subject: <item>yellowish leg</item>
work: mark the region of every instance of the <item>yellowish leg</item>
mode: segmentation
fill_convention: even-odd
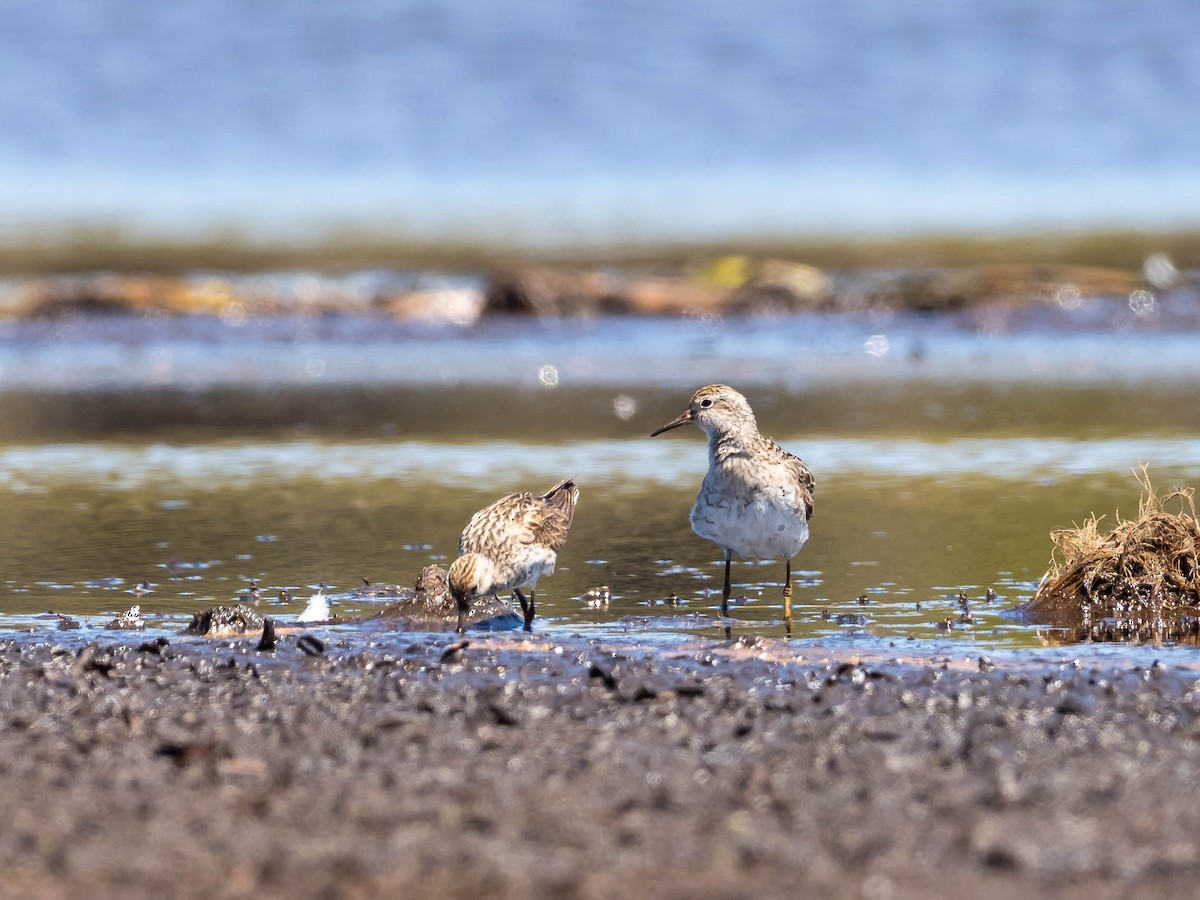
[[[791,579],[790,558],[785,563],[785,583],[783,596],[786,635],[790,638],[792,634],[792,613],[791,609],[792,589]]]

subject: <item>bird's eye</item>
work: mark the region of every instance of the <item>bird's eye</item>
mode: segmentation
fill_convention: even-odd
[[[710,408],[713,404],[713,400],[710,398],[705,398],[699,404],[701,408]]]

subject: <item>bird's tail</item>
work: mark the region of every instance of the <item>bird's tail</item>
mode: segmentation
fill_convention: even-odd
[[[540,497],[551,507],[562,511],[566,515],[568,525],[573,518],[574,512],[579,496],[579,490],[572,477],[559,482]]]

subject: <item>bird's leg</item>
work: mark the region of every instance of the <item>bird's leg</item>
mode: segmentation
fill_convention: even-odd
[[[723,617],[728,617],[728,603],[731,593],[731,560],[732,552],[729,550],[725,550],[725,569],[721,611]]]
[[[514,588],[514,594],[517,598],[520,604],[522,610],[524,621],[524,630],[531,631],[531,627],[534,615],[534,609],[532,601],[534,593],[531,589],[529,601],[519,588]]]
[[[792,590],[791,577],[790,558],[786,561],[785,568],[785,582],[783,594],[785,625],[786,635],[790,638],[792,634],[792,615],[791,608]]]

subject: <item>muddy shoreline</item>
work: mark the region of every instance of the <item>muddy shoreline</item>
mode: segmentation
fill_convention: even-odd
[[[248,642],[154,641],[75,646],[8,641],[0,643],[0,786],[8,802],[0,846],[6,896],[238,897],[497,896],[827,896],[832,897],[1191,896],[1200,866],[1200,811],[1187,788],[1200,768],[1200,672],[1170,659],[1153,666],[1033,662],[1020,656],[955,664],[939,658],[867,659],[771,640],[701,641],[664,648],[468,635],[469,647],[453,650],[454,637],[416,635],[403,651],[385,652],[368,635],[330,638],[323,655],[306,655],[285,635],[274,653],[257,653]]]
[[[1121,302],[1141,318],[1160,304],[1193,308],[1200,285],[1200,233],[1190,231],[870,236],[580,247],[551,250],[512,246],[408,243],[382,234],[332,235],[306,243],[267,245],[237,235],[169,241],[103,230],[0,240],[0,321],[57,320],[85,315],[163,318],[206,315],[236,326],[256,317],[357,315],[411,323],[467,326],[489,317],[590,318],[612,315],[699,317],[802,313],[972,313],[991,319],[1030,309],[1074,312],[1096,300]]]
[[[120,316],[150,318],[205,316],[237,328],[252,319],[357,315],[387,321],[467,327],[490,317],[515,317],[587,319],[613,315],[683,318],[821,313],[858,314],[905,311],[926,314],[1051,310],[1074,312],[1096,300],[1125,305],[1141,317],[1156,310],[1160,297],[1179,313],[1193,308],[1197,289],[1195,272],[1180,272],[1166,255],[1156,254],[1139,270],[1084,265],[1015,263],[962,267],[901,267],[894,269],[824,270],[803,261],[736,255],[703,260],[688,268],[646,271],[518,265],[447,275],[434,271],[364,270],[330,274],[307,269],[246,275],[228,271],[199,270],[177,275],[152,275],[135,271],[0,279],[0,321],[68,321],[83,316]]]

